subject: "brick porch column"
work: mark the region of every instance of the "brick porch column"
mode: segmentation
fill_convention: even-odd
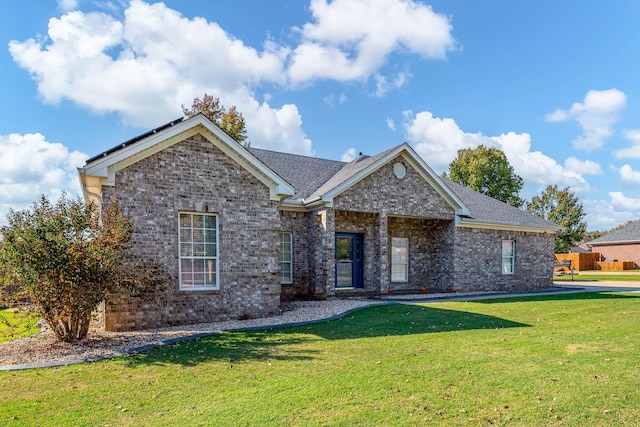
[[[376,215],[376,222],[375,226],[376,232],[376,243],[378,247],[378,267],[377,271],[379,272],[378,283],[378,292],[385,293],[388,287],[389,281],[389,267],[390,263],[389,258],[389,247],[388,224],[388,217],[386,213],[382,212]]]
[[[321,298],[324,297],[328,298],[335,296],[335,211],[331,208],[327,208],[321,210],[316,213],[316,217],[318,230],[318,237],[316,240],[316,278],[314,286],[314,296]]]

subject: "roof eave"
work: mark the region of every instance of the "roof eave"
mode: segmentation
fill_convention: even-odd
[[[640,244],[640,240],[620,240],[618,241],[597,242],[596,243],[590,242],[587,243],[588,246],[601,246],[610,245],[631,244]]]
[[[494,230],[517,231],[541,233],[548,233],[555,234],[562,230],[561,228],[537,226],[529,226],[525,225],[494,222],[478,221],[467,218],[460,218],[456,225],[457,227],[489,229]]]

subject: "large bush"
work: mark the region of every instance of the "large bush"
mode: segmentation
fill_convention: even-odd
[[[126,218],[115,199],[108,203],[101,212],[92,204],[86,204],[78,199],[70,199],[64,194],[54,205],[44,196],[28,210],[12,211],[7,215],[8,225],[0,228],[0,273],[5,284],[10,283],[20,291],[13,294],[13,299],[28,297],[38,312],[60,340],[71,342],[87,337],[92,316],[99,304],[108,299],[111,294],[124,291],[133,296],[143,296],[157,289],[163,282],[154,268],[125,260],[133,227],[132,219]]]

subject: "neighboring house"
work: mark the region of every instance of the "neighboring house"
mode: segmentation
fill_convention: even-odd
[[[579,242],[574,246],[570,249],[570,253],[592,253],[591,248],[589,244],[593,239],[589,238],[585,238]]]
[[[278,315],[282,299],[309,298],[323,299],[341,295],[377,295],[391,292],[419,292],[424,289],[444,291],[496,291],[542,289],[552,286],[554,235],[561,227],[437,176],[406,142],[374,156],[362,155],[349,163],[243,147],[201,115],[175,121],[133,139],[88,160],[78,172],[86,200],[101,203],[115,196],[126,214],[134,219],[132,254],[163,265],[170,279],[166,290],[147,302],[115,295],[103,309],[106,330],[139,329],[171,325]]]
[[[604,261],[633,262],[633,268],[639,268],[640,264],[640,220],[631,223],[621,228],[606,234],[588,243],[593,252],[598,252]]]

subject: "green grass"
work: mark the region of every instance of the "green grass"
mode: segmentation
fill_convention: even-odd
[[[0,343],[34,334],[40,330],[36,325],[36,319],[31,315],[23,311],[17,312],[11,310],[5,309],[0,311]]]
[[[590,274],[587,272],[585,273],[579,273],[575,274],[573,278],[574,280],[603,281],[637,282],[640,282],[640,273],[631,273],[605,274],[607,273],[599,274]],[[571,281],[572,279],[570,274],[566,274],[561,276],[554,276],[554,281]]]
[[[630,293],[582,293],[468,302],[449,302],[419,305],[385,305],[360,310],[337,320],[290,328],[219,334],[109,361],[40,370],[0,372],[0,425],[80,425],[155,426],[159,425],[274,426],[408,426],[431,425],[484,426],[489,425],[574,426],[638,425],[640,414],[640,296]]]

